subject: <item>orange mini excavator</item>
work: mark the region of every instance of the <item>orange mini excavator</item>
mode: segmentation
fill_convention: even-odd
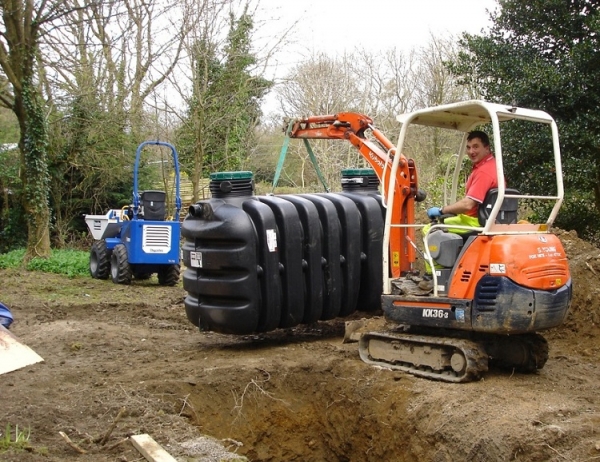
[[[357,113],[341,113],[329,116],[317,116],[295,121],[287,132],[291,138],[346,139],[355,146],[375,171],[380,181],[382,203],[386,210],[384,232],[382,307],[386,319],[398,327],[390,330],[362,333],[359,342],[359,355],[367,363],[405,371],[418,376],[452,382],[464,382],[477,379],[488,367],[489,362],[520,371],[531,372],[543,367],[548,357],[548,343],[536,332],[560,325],[566,317],[572,296],[572,283],[565,251],[558,237],[550,232],[563,200],[563,180],[557,126],[550,115],[542,111],[485,102],[476,100],[433,107],[398,116],[401,129],[397,148],[378,130],[374,128],[370,118]],[[433,291],[424,293],[418,289],[419,274],[416,268],[418,249],[414,239],[426,223],[418,223],[415,218],[415,204],[426,197],[419,189],[415,162],[403,155],[407,133],[415,127],[434,127],[463,133],[453,175],[447,175],[445,203],[455,202],[460,186],[460,170],[465,155],[467,133],[480,125],[492,126],[498,178],[504,177],[500,125],[509,121],[542,125],[552,142],[553,153],[549,153],[549,161],[554,161],[555,185],[550,191],[515,191],[502,185],[490,191],[480,208],[479,225],[464,236],[452,233],[443,221],[433,224],[423,238],[423,258],[434,268]],[[525,201],[550,201],[549,216],[542,224],[518,220],[519,203]]]

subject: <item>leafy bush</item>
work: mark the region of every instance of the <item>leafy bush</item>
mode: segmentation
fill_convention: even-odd
[[[27,224],[24,211],[21,205],[12,203],[9,210],[4,210],[2,215],[0,217],[0,252],[7,252],[14,249],[17,249],[25,245],[27,240]]]
[[[89,253],[85,251],[69,250],[52,250],[50,258],[46,259],[40,258],[32,258],[24,268],[31,271],[39,271],[66,275],[70,277],[79,276],[87,276],[89,273]],[[22,266],[25,254],[25,249],[19,249],[4,254],[0,254],[0,268],[2,269],[19,267]]]
[[[25,249],[18,249],[6,253],[0,254],[0,269],[12,268],[21,266],[22,264],[25,253]]]

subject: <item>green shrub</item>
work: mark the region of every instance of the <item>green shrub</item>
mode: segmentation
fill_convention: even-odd
[[[25,249],[17,249],[6,253],[0,254],[0,269],[13,268],[21,266],[24,258],[25,253]]]
[[[0,217],[0,253],[19,248],[27,244],[27,233],[23,231],[27,229],[26,219],[22,207],[18,204],[11,204],[11,209],[2,211],[4,212]]]
[[[70,277],[79,276],[87,276],[89,273],[89,252],[85,251],[71,250],[61,250],[53,249],[50,257],[46,259],[42,258],[32,258],[24,268],[31,271],[39,271],[66,275]],[[0,268],[4,269],[11,268],[22,267],[25,254],[25,249],[19,249],[4,254],[0,254]]]

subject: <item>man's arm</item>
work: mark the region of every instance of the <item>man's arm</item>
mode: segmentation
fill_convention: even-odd
[[[466,197],[452,204],[444,206],[441,210],[442,214],[451,214],[456,215],[468,212],[475,206],[479,205],[479,203],[468,197]]]

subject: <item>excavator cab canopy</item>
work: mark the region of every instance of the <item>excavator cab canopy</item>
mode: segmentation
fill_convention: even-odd
[[[463,102],[434,107],[399,115],[396,119],[402,124],[413,124],[450,129],[466,132],[470,131],[478,125],[490,123],[495,119],[500,122],[518,119],[549,124],[554,122],[553,118],[544,111],[528,109],[476,100]]]
[[[496,160],[498,178],[504,178],[503,154],[500,130],[500,123],[515,120],[524,120],[549,126],[552,139],[555,178],[556,182],[555,194],[530,196],[525,194],[514,198],[528,198],[554,201],[555,203],[542,231],[547,232],[556,218],[564,197],[564,192],[558,132],[555,120],[545,111],[522,108],[477,100],[471,100],[424,109],[409,113],[400,115],[396,118],[402,125],[397,147],[399,152],[404,152],[404,145],[408,129],[414,125],[434,127],[458,131],[464,133],[463,139],[457,155],[456,166],[452,183],[452,193],[447,202],[455,202],[461,164],[466,154],[466,139],[469,132],[480,125],[492,124],[493,133],[489,134],[494,146],[494,153]],[[505,197],[505,185],[500,181],[496,202],[490,213],[490,217],[482,233],[492,233],[498,229],[494,226],[497,214]],[[389,182],[394,182],[394,162]],[[387,188],[390,192],[394,188]]]
[[[556,186],[549,195],[539,194],[534,195],[507,189],[504,182],[500,182],[494,203],[489,212],[489,217],[486,223],[476,230],[481,233],[490,235],[497,234],[548,233],[557,215],[563,200],[564,194],[558,131],[555,121],[548,113],[540,110],[529,109],[477,100],[472,100],[433,107],[399,115],[396,119],[402,124],[396,152],[405,153],[405,143],[408,131],[416,126],[432,127],[463,132],[462,141],[458,150],[448,198],[444,188],[444,205],[455,202],[461,183],[461,167],[466,154],[467,137],[469,132],[481,125],[492,125],[492,134],[486,129],[493,144],[493,151],[495,156],[498,178],[505,178],[500,124],[515,120],[520,120],[540,124],[549,128],[552,145]],[[507,224],[497,223],[496,219],[506,199],[512,200],[524,198],[555,202],[545,223],[537,224],[529,223]],[[394,184],[400,156],[396,156],[393,160],[387,184],[383,185],[386,193],[388,207],[393,210],[394,196]],[[384,239],[384,249],[389,245],[390,228],[408,226],[401,223],[393,223],[390,214],[386,214],[386,219]],[[389,293],[390,284],[384,280],[384,292]],[[438,224],[432,227],[431,231],[449,226]]]

